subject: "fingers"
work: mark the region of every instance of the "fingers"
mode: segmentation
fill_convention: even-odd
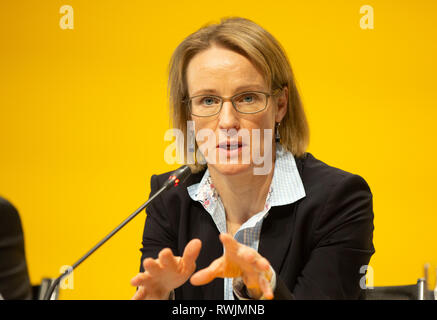
[[[175,259],[170,249],[166,248],[161,251],[159,255],[161,260],[151,258],[147,258],[143,260],[143,265],[145,272],[139,273],[131,279],[131,286],[140,286],[146,279],[152,275],[158,274],[162,271],[162,267],[168,265],[173,265]],[[158,262],[162,261],[162,265]]]
[[[190,279],[191,284],[197,286],[206,284],[210,282],[221,275],[221,272],[223,257],[220,257],[212,262],[208,267],[201,270],[192,275]]]
[[[184,250],[182,258],[185,263],[191,263],[195,262],[198,257],[199,254],[201,249],[201,241],[198,239],[192,239],[186,246]]]
[[[162,250],[161,251],[158,256],[159,261],[162,265],[163,267],[168,268],[176,269],[177,267],[177,263],[176,259],[173,254],[171,250],[172,249],[166,248]]]
[[[130,282],[132,286],[138,287],[136,286],[138,286],[144,281],[145,277],[144,273],[139,273],[134,277],[132,278]]]
[[[262,291],[265,298],[269,300],[273,299],[273,292],[271,286],[270,281],[268,281],[266,276],[264,274],[260,274],[259,277],[259,282],[261,290]]]
[[[151,274],[155,274],[159,272],[161,268],[157,260],[150,258],[146,258],[143,262],[144,270]]]
[[[144,300],[146,296],[146,288],[142,286],[137,289],[139,290],[137,290],[132,298],[132,300]]]
[[[131,285],[137,287],[144,284],[144,282],[152,277],[160,274],[166,266],[175,267],[176,265],[176,260],[169,248],[161,250],[159,254],[159,259],[147,258],[143,260],[143,265],[145,272],[139,273],[134,277],[130,281]],[[138,289],[136,294],[140,294]]]
[[[270,268],[270,264],[267,259],[266,259],[263,257],[259,257],[255,262],[256,267],[263,271],[268,271]]]
[[[258,271],[268,271],[270,267],[270,263],[263,257],[253,249],[237,242],[230,234],[220,233],[220,239],[224,246],[226,254],[233,260],[239,264],[242,269],[248,271],[254,269]]]
[[[267,259],[266,259],[253,249],[237,242],[231,235],[222,233],[224,234],[220,234],[220,239],[224,246],[227,257],[238,265],[241,270],[244,282],[248,288],[252,288],[256,291],[260,290],[266,299],[273,299],[273,293],[269,279],[271,278],[270,265]]]
[[[224,247],[227,252],[231,253],[235,253],[238,251],[239,247],[239,243],[229,234],[225,233],[221,233],[219,237],[221,242],[222,242]]]

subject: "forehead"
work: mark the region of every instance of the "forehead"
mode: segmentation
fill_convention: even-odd
[[[263,75],[248,58],[234,51],[224,48],[214,46],[195,55],[188,64],[186,72],[188,89],[190,95],[203,92],[216,92],[222,94],[231,94],[241,88],[257,90],[267,90],[267,82]]]

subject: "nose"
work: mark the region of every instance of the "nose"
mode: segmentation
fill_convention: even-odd
[[[219,115],[219,128],[222,129],[228,130],[230,129],[234,129],[238,130],[239,128],[240,120],[238,114],[238,113],[233,106],[231,101],[224,101],[223,104],[222,108]]]

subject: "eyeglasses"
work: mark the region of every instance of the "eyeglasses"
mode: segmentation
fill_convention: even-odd
[[[263,111],[267,106],[269,97],[274,96],[279,93],[282,89],[277,89],[270,93],[256,91],[252,91],[240,93],[231,97],[222,97],[214,95],[200,95],[192,97],[184,101],[188,102],[188,106],[192,115],[200,117],[208,117],[216,115],[221,111],[224,101],[231,101],[234,108],[239,112],[245,114],[254,114]]]

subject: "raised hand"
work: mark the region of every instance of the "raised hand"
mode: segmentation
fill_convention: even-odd
[[[259,299],[262,295],[267,299],[273,299],[273,294],[270,282],[272,275],[270,267],[270,263],[255,250],[236,241],[231,235],[222,233],[220,239],[224,247],[224,255],[213,261],[208,267],[198,271],[191,277],[190,282],[194,285],[204,285],[216,278],[231,278],[242,277],[250,296],[255,299]]]
[[[144,273],[138,273],[135,277],[131,279],[131,285],[139,288],[131,299],[136,300],[153,300],[168,299],[171,291],[185,283],[194,271],[196,266],[195,262],[199,254],[201,247],[201,241],[198,239],[192,239],[186,246],[182,257],[175,257],[169,248],[162,249],[159,254],[157,259],[147,258],[143,261]]]

